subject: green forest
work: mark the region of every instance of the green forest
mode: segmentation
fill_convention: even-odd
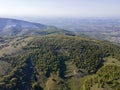
[[[17,42],[12,44],[13,47],[14,45],[14,50],[16,50],[16,48],[20,48],[19,43],[20,45],[19,40],[22,39],[22,43],[23,42],[27,43],[21,47],[21,50],[15,53],[9,54],[4,54],[0,59],[1,63],[3,61],[7,63],[11,66],[11,69],[6,71],[5,75],[0,74],[0,90],[120,90],[120,46],[115,45],[107,41],[101,41],[94,39],[87,38],[79,36],[64,35],[60,35],[56,34],[54,35],[33,36],[29,36],[31,39],[27,41],[24,40],[29,37],[28,36],[23,38],[23,37],[18,40]],[[5,38],[7,43],[11,41],[17,37],[14,37],[10,39],[9,38]]]

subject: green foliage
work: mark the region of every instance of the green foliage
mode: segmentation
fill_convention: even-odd
[[[84,38],[78,37],[68,36],[63,36],[55,35],[51,36],[47,36],[41,37],[36,38],[28,44],[28,47],[23,48],[26,50],[35,52],[34,56],[35,55],[38,55],[37,61],[39,62],[39,67],[42,68],[47,66],[47,70],[49,65],[51,65],[54,69],[52,71],[56,71],[55,68],[56,67],[60,68],[59,67],[59,64],[61,61],[62,60],[66,61],[69,60],[73,61],[75,65],[79,68],[87,70],[89,73],[93,73],[97,71],[102,65],[103,59],[103,57],[112,56],[117,58],[118,59],[119,59],[118,55],[120,54],[120,50],[119,47],[116,46],[108,43],[98,41]],[[45,66],[40,66],[40,64],[44,65],[45,63]],[[54,67],[54,65],[55,65],[57,66]],[[37,53],[39,54],[36,54]]]
[[[67,78],[65,77],[66,67],[66,63],[64,62],[72,62],[77,69],[78,70],[83,69],[90,74],[95,74],[97,71],[97,76],[87,79],[84,83],[84,90],[89,90],[94,84],[99,83],[100,87],[104,87],[104,84],[107,83],[113,82],[115,83],[111,85],[116,88],[120,86],[114,81],[120,77],[117,77],[119,75],[118,72],[119,71],[118,67],[110,69],[116,70],[117,68],[117,72],[111,75],[110,77],[108,73],[112,73],[111,71],[107,72],[101,69],[100,69],[103,65],[103,58],[106,57],[110,56],[116,58],[116,59],[120,59],[119,55],[120,53],[120,47],[107,42],[104,42],[86,38],[76,36],[56,35],[47,35],[49,36],[44,36],[34,37],[27,45],[22,48],[22,53],[20,53],[16,55],[10,56],[6,55],[6,56],[0,58],[0,60],[6,61],[6,62],[10,63],[13,68],[13,70],[7,75],[1,77],[0,80],[0,89],[5,90],[37,90],[38,88],[41,90],[45,88],[47,86],[45,86],[52,74],[54,74],[59,78],[55,79],[59,81],[56,81],[52,80],[53,84],[54,87],[59,86],[60,90],[65,90],[65,88],[68,89],[68,87],[66,83],[65,83]],[[100,76],[102,75],[99,73],[104,73],[104,76]],[[117,74],[116,78],[114,77],[116,73]],[[109,71],[110,67],[107,67],[108,69]],[[109,80],[110,82],[106,81]]]
[[[105,85],[109,85],[112,89],[117,90],[119,90],[120,88],[120,81],[119,83],[120,79],[120,67],[115,65],[105,65],[107,66],[103,66],[101,69],[100,68],[95,76],[92,76],[84,81],[83,89],[86,90],[91,90],[91,86],[92,87],[97,84],[98,84],[98,88],[106,88]]]

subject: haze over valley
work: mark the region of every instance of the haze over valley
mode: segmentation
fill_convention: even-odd
[[[75,34],[85,36],[92,38],[96,38],[97,39],[110,41],[116,43],[120,43],[120,21],[119,17],[118,19],[114,18],[110,19],[111,18],[92,18],[94,19],[86,18],[81,19],[77,18],[79,19],[71,18],[73,19],[67,18],[60,18],[62,19],[56,18],[51,18],[45,19],[39,18],[41,19],[37,18],[39,19],[34,19],[31,21],[35,21],[43,23],[48,25],[55,26],[59,28],[74,32]]]

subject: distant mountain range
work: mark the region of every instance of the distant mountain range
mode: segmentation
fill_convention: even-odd
[[[65,34],[69,33],[68,34],[72,32],[68,31],[56,28],[56,27],[44,25],[39,23],[35,23],[21,20],[12,19],[4,18],[0,18],[0,36],[15,36],[30,35],[40,35],[51,34],[60,33]]]

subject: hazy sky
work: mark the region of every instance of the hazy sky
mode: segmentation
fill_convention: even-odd
[[[30,16],[30,17],[34,16],[38,16],[55,17],[120,17],[120,0],[0,0],[0,17],[9,16]]]

